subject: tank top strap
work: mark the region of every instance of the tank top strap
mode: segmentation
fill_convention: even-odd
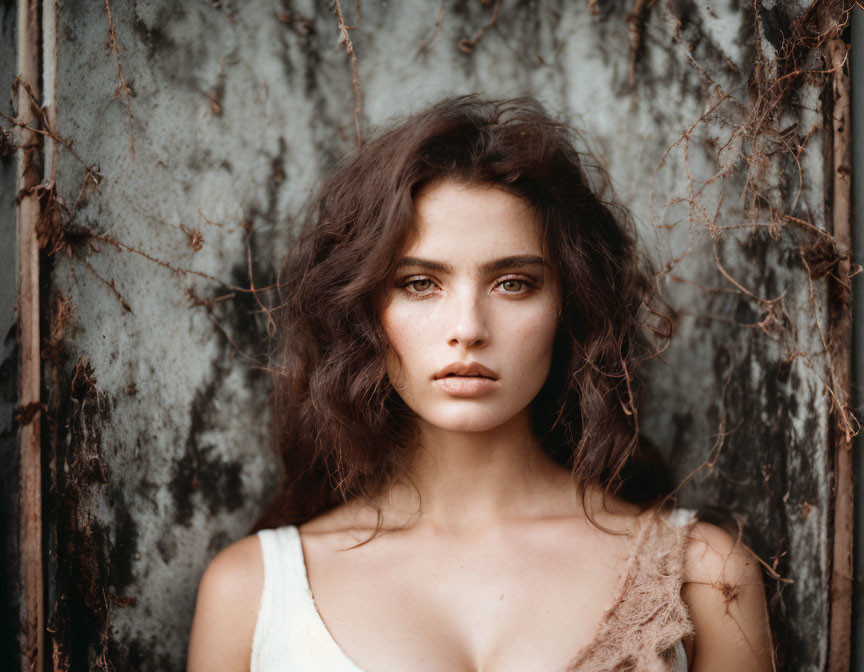
[[[303,603],[298,597],[298,569],[296,565],[296,557],[291,544],[293,534],[292,525],[280,528],[259,530],[257,534],[260,544],[264,568],[264,584],[259,612],[253,637],[251,668],[251,672],[262,672],[270,668],[270,662],[279,649],[290,648],[289,643],[290,632],[294,630],[294,624],[302,614],[297,612]]]
[[[684,507],[671,509],[661,514],[665,517],[668,522],[673,525],[684,531],[696,522],[697,509],[683,508]]]
[[[302,554],[299,548],[299,535],[296,526],[289,525],[277,528],[260,530],[257,534],[261,547],[265,570],[265,592],[272,598],[277,599],[288,606],[301,604],[302,600],[297,599],[302,593],[305,571]]]
[[[261,530],[257,533],[261,547],[264,566],[264,586],[253,641],[250,672],[272,672],[276,670],[296,670],[306,672],[362,672],[345,655],[332,638],[318,612],[309,583],[299,531],[293,524],[277,528]]]

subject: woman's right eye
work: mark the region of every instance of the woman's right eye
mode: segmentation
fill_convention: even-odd
[[[410,288],[407,293],[414,295],[425,295],[429,293],[428,290],[434,286],[434,284],[430,278],[416,278],[414,279],[410,279],[402,283],[399,287],[406,288]]]

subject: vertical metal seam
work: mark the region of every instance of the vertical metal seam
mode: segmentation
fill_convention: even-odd
[[[829,648],[828,671],[833,672],[848,671],[851,660],[851,625],[853,574],[852,554],[853,534],[853,469],[851,452],[853,435],[850,428],[851,382],[852,313],[851,292],[841,284],[848,281],[851,268],[851,132],[850,79],[844,71],[849,47],[844,41],[835,22],[833,37],[827,43],[828,68],[832,70],[832,123],[831,210],[832,232],[837,252],[837,282],[828,279],[829,294],[828,298],[830,363],[835,392],[838,396],[839,411],[835,411],[831,429],[833,460],[833,541],[830,578]]]
[[[42,178],[44,183],[55,189],[57,150],[57,140],[50,134],[58,131],[56,115],[56,91],[57,51],[56,26],[57,0],[42,0],[41,13],[41,61],[40,65],[42,77],[41,106],[41,119],[49,134],[42,136],[43,173]],[[51,600],[51,587],[55,580],[50,559],[49,545],[45,543],[42,548],[43,566],[43,595]],[[49,633],[49,641],[42,643],[43,657],[51,657],[50,669],[57,670],[61,668],[56,638]],[[43,597],[45,630],[50,627],[51,607]],[[43,473],[42,478],[49,483],[49,488],[54,486],[50,465],[47,473]],[[48,464],[53,464],[54,455],[50,454],[47,459]],[[50,519],[47,525],[43,524],[43,529],[51,530]],[[40,303],[47,303],[44,298]]]
[[[20,527],[21,626],[23,631],[21,664],[24,671],[42,670],[44,658],[44,596],[42,547],[41,386],[39,266],[40,256],[37,234],[39,203],[36,188],[40,181],[38,156],[40,141],[38,134],[28,128],[39,123],[38,111],[40,26],[38,0],[19,0],[17,7],[17,37],[18,71],[16,82],[16,124],[19,137],[16,167],[18,201],[17,216],[17,231],[19,251],[17,311],[17,330],[19,354],[19,418],[18,441],[20,461]]]

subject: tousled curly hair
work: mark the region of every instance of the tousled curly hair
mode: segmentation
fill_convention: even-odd
[[[544,448],[559,463],[570,468],[584,498],[586,485],[593,484],[633,502],[654,502],[670,490],[670,478],[655,447],[640,437],[638,418],[640,387],[634,374],[640,362],[657,353],[646,333],[669,339],[669,329],[644,329],[643,314],[664,317],[649,307],[652,288],[648,273],[641,271],[631,219],[623,207],[602,200],[592,187],[576,142],[580,137],[567,123],[553,119],[534,98],[496,100],[471,95],[450,98],[396,122],[337,164],[322,182],[279,273],[273,372],[274,445],[285,468],[280,488],[251,529],[301,523],[355,497],[370,503],[405,473],[416,444],[415,417],[389,382],[384,358],[388,343],[378,316],[378,298],[414,225],[413,200],[422,185],[441,179],[496,186],[525,199],[534,208],[563,290],[561,325],[556,336],[550,375],[532,405],[534,428]],[[605,189],[609,185],[604,172],[594,165]]]

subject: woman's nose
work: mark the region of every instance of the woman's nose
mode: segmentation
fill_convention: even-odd
[[[484,347],[489,341],[488,325],[482,300],[475,292],[466,292],[452,298],[452,314],[449,321],[449,344],[454,346],[461,345],[465,347]]]

